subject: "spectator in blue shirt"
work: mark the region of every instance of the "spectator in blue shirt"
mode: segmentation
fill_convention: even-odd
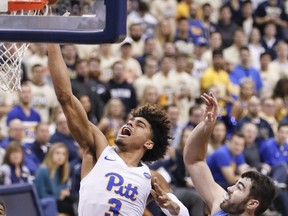
[[[278,127],[278,132],[275,137],[276,138],[271,138],[262,143],[262,148],[260,148],[262,160],[264,161],[273,167],[283,163],[287,165],[288,165],[288,123],[280,123]]]
[[[262,147],[260,151],[262,160],[268,164],[272,167],[271,177],[276,181],[280,183],[288,184],[288,123],[279,123],[278,130],[275,138],[271,138],[264,142]],[[279,208],[278,210],[283,214],[281,215],[288,216],[288,192],[286,189],[285,191],[279,190],[278,192],[278,196],[275,201],[275,205]]]
[[[249,167],[245,162],[243,152],[245,145],[245,140],[243,135],[239,133],[235,133],[231,135],[230,140],[224,145],[220,147],[213,153],[207,157],[207,163],[212,173],[214,180],[221,186],[225,189],[235,183],[239,179],[241,174],[245,172]]]
[[[235,66],[235,67],[231,72],[229,77],[231,82],[233,86],[240,88],[240,86],[242,82],[245,78],[249,78],[255,82],[255,91],[256,93],[259,92],[263,85],[260,74],[260,72],[256,69],[250,66],[250,52],[248,48],[246,47],[242,47],[240,50],[240,65]],[[240,95],[234,95],[234,96],[238,97]]]
[[[194,43],[196,42],[199,37],[203,37],[204,35],[204,28],[205,30],[204,22],[201,20],[197,18],[197,15],[198,7],[196,3],[192,1],[190,4],[189,9],[189,23],[188,21],[189,29],[189,34],[191,38],[192,38]]]
[[[32,108],[31,109],[32,95],[31,88],[28,83],[22,83],[21,87],[21,91],[17,94],[19,94],[19,101],[10,111],[7,115],[7,120],[6,122],[8,126],[10,122],[10,121],[14,119],[19,119],[23,122],[24,128],[24,142],[32,142],[34,139],[34,134],[36,125],[40,122],[41,122],[41,118],[38,112]]]

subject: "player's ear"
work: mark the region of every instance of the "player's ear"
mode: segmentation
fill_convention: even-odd
[[[259,205],[259,201],[255,199],[250,199],[247,203],[247,208],[253,210],[255,210]]]
[[[151,140],[147,140],[144,144],[144,146],[145,146],[147,150],[151,150],[153,148],[154,144],[155,143]]]

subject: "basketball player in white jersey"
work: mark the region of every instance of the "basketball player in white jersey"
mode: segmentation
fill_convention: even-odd
[[[142,216],[146,205],[147,199],[151,191],[151,180],[154,181],[155,190],[152,190],[152,194],[156,202],[167,215],[189,215],[187,210],[180,201],[167,190],[161,188],[162,182],[161,178],[154,178],[146,165],[141,162],[154,161],[164,156],[168,143],[170,126],[165,113],[156,107],[146,106],[132,112],[132,117],[119,131],[115,141],[116,147],[112,147],[108,146],[108,142],[102,133],[94,124],[90,123],[84,110],[81,104],[78,100],[72,93],[70,79],[67,68],[61,55],[60,47],[57,45],[48,45],[48,60],[51,76],[57,97],[61,105],[67,120],[70,131],[74,138],[79,144],[83,152],[83,159],[82,164],[79,207],[78,211],[80,216]]]

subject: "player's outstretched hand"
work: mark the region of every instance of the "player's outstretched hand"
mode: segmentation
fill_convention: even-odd
[[[151,193],[156,203],[159,207],[167,209],[172,215],[178,215],[180,210],[180,208],[178,204],[170,199],[166,192],[163,190],[158,182],[157,177],[154,177],[154,181],[153,183],[154,189],[151,190]]]
[[[204,120],[206,124],[207,127],[212,126],[214,126],[214,124],[217,118],[218,112],[218,104],[217,100],[213,94],[214,93],[208,93],[210,94],[205,93],[201,95],[202,100],[205,102],[206,108],[204,116]]]

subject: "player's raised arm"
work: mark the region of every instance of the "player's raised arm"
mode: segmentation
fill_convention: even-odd
[[[59,45],[49,44],[48,47],[48,63],[52,80],[57,97],[60,103],[67,120],[69,128],[74,139],[78,142],[84,153],[91,153],[94,158],[97,159],[107,145],[107,141],[105,137],[96,126],[89,122],[87,115],[78,99],[73,95],[71,85],[70,77],[65,63],[63,59]]]
[[[213,130],[217,116],[217,110],[218,104],[216,98],[211,94],[207,94],[205,93],[201,96],[204,101],[206,105],[206,109],[205,113],[204,120],[199,123],[191,133],[188,138],[184,150],[184,161],[187,169],[197,190],[202,198],[206,203],[211,211],[214,206],[219,209],[219,202],[223,200],[225,192],[214,180],[211,173],[209,168],[205,162],[208,142],[209,137]]]

